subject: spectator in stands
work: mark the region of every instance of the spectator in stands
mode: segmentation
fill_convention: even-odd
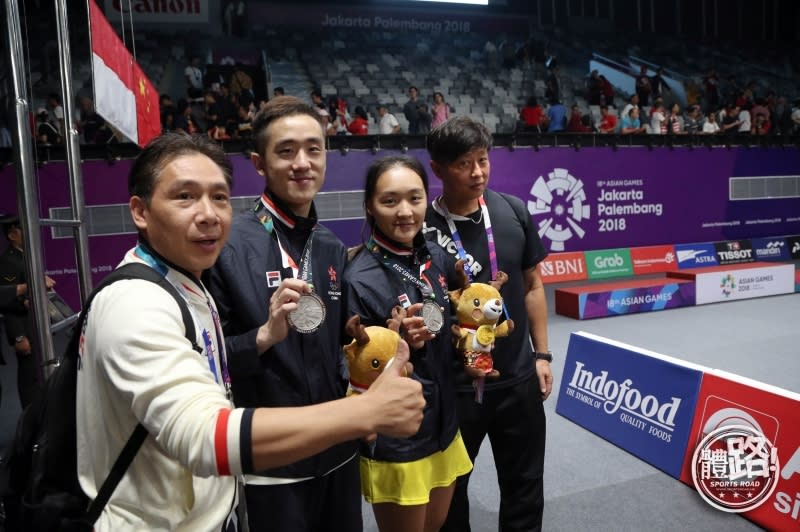
[[[752,117],[750,111],[751,106],[748,104],[740,109],[738,116],[738,120],[740,123],[738,129],[738,134],[750,134],[752,129]]]
[[[545,96],[549,104],[550,103],[554,103],[560,100],[560,83],[558,77],[559,70],[558,66],[553,66],[549,68],[549,73],[545,81],[546,88],[545,91]]]
[[[450,112],[449,105],[445,102],[443,94],[438,91],[434,93],[434,102],[431,111],[432,118],[431,125],[431,129],[434,129],[438,126],[446,121],[450,116]]]
[[[193,113],[192,108],[188,101],[185,99],[178,100],[178,113],[175,119],[175,130],[178,131],[193,135],[201,132],[201,131],[196,118]]]
[[[547,111],[547,116],[548,126],[547,130],[550,134],[564,130],[566,126],[566,107],[559,101],[551,103]]]
[[[87,96],[81,96],[79,99],[79,111],[80,115],[79,122],[79,129],[83,137],[84,144],[99,144],[106,143],[112,135],[106,126],[104,121],[96,112],[93,100]]]
[[[597,126],[599,133],[604,134],[612,134],[616,132],[618,123],[617,117],[609,112],[607,104],[600,106],[601,116]]]
[[[245,71],[240,63],[237,63],[232,73],[229,85],[231,94],[241,101],[246,101],[248,102],[254,98],[252,77]]]
[[[498,55],[498,51],[497,47],[491,39],[486,41],[483,49],[487,62],[487,68],[491,70],[495,70],[499,67]]]
[[[674,102],[670,109],[667,119],[667,134],[685,134],[684,125],[684,121],[680,111],[680,105]]]
[[[742,90],[739,85],[736,74],[729,74],[725,82],[721,87],[722,96],[724,104],[734,103],[738,98]]]
[[[285,95],[285,91],[283,87],[282,86],[278,86],[273,89],[273,97],[276,97]],[[266,100],[261,100],[264,104],[265,105],[266,104]]]
[[[336,134],[341,135],[347,135],[347,124],[351,119],[346,100],[335,95],[331,95],[327,97],[328,111],[330,115],[330,122],[336,126]]]
[[[648,70],[646,66],[640,66],[640,73],[635,78],[635,91],[639,98],[640,105],[646,107],[649,105],[650,98],[652,91],[652,87],[650,78],[647,74]]]
[[[354,109],[355,118],[348,124],[347,129],[352,135],[359,136],[368,135],[368,117],[366,112],[362,106],[356,106],[355,111]]]
[[[431,129],[432,120],[432,116],[428,107],[424,102],[420,102],[418,109],[419,122],[418,125],[418,134],[426,134],[430,133]]]
[[[622,134],[642,134],[646,132],[646,128],[641,124],[640,115],[639,117],[640,112],[638,108],[634,106],[628,114],[621,119],[620,132]]]
[[[403,111],[405,117],[408,122],[408,133],[415,135],[419,133],[419,113],[418,90],[416,86],[412,86],[408,88],[409,100],[404,104]]]
[[[800,134],[800,99],[795,100],[795,101],[790,114],[791,124],[792,128],[790,132],[792,134]]]
[[[187,88],[187,96],[189,100],[197,100],[203,98],[204,84],[204,74],[200,67],[201,65],[201,61],[199,56],[192,56],[190,64],[185,68],[184,72]]]
[[[591,70],[591,72],[586,82],[586,98],[589,105],[601,105],[601,101],[602,91],[601,82],[598,70]]]
[[[669,86],[666,82],[663,76],[664,72],[663,67],[659,67],[656,72],[651,78],[652,97],[655,98],[663,97],[667,93],[671,94],[671,90]]]
[[[662,100],[657,100],[651,111],[650,122],[650,134],[662,135],[667,133],[667,114]]]
[[[792,110],[787,101],[786,96],[779,96],[775,102],[775,106],[770,116],[770,121],[773,126],[771,130],[773,134],[780,135],[790,135],[793,127],[791,114]]]
[[[707,118],[703,125],[702,130],[703,134],[718,134],[721,129],[717,120],[717,115],[716,111],[712,109],[707,114]]]
[[[203,118],[204,118],[207,130],[213,127],[223,118],[221,106],[216,99],[219,97],[218,93],[211,90],[205,91],[204,100]]]
[[[606,105],[610,107],[614,107],[615,90],[612,84],[602,75],[599,76],[601,88],[601,105]]]
[[[719,78],[715,70],[713,67],[703,79],[703,87],[704,85],[706,111],[716,110],[720,103]]]
[[[250,107],[253,106],[252,101],[249,105],[240,104],[238,110],[238,120],[234,132],[234,136],[240,138],[251,138],[252,132],[252,122],[254,114],[251,111]]]
[[[753,104],[753,89],[749,86],[744,89],[741,92],[738,96],[735,103],[741,108],[739,109],[751,108]]]
[[[219,141],[230,140],[231,136],[228,134],[226,121],[221,119],[217,119],[217,121],[207,130],[207,134],[210,139]]]
[[[395,116],[389,112],[386,104],[380,104],[378,108],[379,122],[379,133],[382,135],[397,134],[401,132],[401,127]]]
[[[56,128],[59,134],[63,138],[65,130],[65,123],[64,110],[62,105],[61,98],[57,93],[49,93],[47,99],[46,107],[49,112],[49,120]]]
[[[547,116],[543,108],[538,104],[537,100],[534,96],[530,96],[526,104],[520,111],[520,118],[523,132],[540,132],[547,127]]]
[[[688,134],[696,134],[702,132],[703,122],[703,117],[700,111],[700,105],[693,105],[688,108],[687,114],[684,119],[684,131]]]
[[[638,94],[633,93],[629,98],[628,102],[623,109],[621,114],[621,118],[626,117],[634,107],[639,109],[641,117],[641,109],[639,105],[639,98]]]
[[[58,144],[62,144],[62,138],[56,126],[49,121],[49,114],[46,108],[42,107],[37,110],[36,117],[36,139],[38,143],[50,145]]]
[[[11,148],[13,145],[13,143],[10,130],[8,126],[7,111],[4,109],[0,109],[0,148]]]
[[[581,133],[587,133],[592,132],[592,128],[585,124],[585,118],[581,112],[579,107],[577,104],[573,104],[569,120],[566,129],[568,132]]]
[[[734,104],[728,104],[724,111],[720,125],[721,132],[724,134],[733,134],[737,132],[741,122],[739,118],[740,109]]]
[[[337,133],[337,126],[335,122],[331,122],[331,118],[330,114],[328,110],[323,108],[317,108],[317,111],[321,119],[321,123],[326,136],[335,136]]]
[[[769,121],[771,110],[767,103],[767,99],[759,97],[754,100],[754,104],[750,110],[751,116],[754,118],[757,114],[762,114],[766,116]],[[772,94],[774,97],[774,92]]]
[[[177,110],[173,107],[169,107],[160,113],[160,117],[162,132],[175,131],[176,129],[176,116]]]
[[[168,94],[161,94],[159,98],[159,108],[162,113],[169,110],[169,109],[176,110],[175,104],[171,98]]]
[[[316,108],[321,108],[325,109],[326,105],[323,99],[322,93],[320,89],[313,89],[310,94],[312,105]]]
[[[755,116],[752,126],[751,134],[761,136],[769,134],[771,126],[766,114],[760,113]]]

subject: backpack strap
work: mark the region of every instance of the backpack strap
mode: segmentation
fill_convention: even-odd
[[[151,267],[141,263],[128,263],[118,268],[108,275],[92,292],[83,308],[71,342],[76,345],[70,346],[69,353],[78,353],[78,345],[83,324],[93,299],[103,288],[119,280],[132,279],[143,279],[157,284],[169,293],[177,302],[180,309],[186,337],[191,343],[194,350],[199,353],[203,350],[197,343],[194,322],[185,300],[165,277]],[[91,502],[82,520],[93,525],[96,521],[144,442],[148,434],[147,430],[142,424],[138,423],[99,490],[97,496]]]

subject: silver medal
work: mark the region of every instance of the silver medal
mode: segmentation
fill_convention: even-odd
[[[293,329],[302,334],[314,333],[322,324],[326,315],[326,308],[324,303],[320,297],[314,293],[309,294],[302,294],[297,301],[297,308],[289,313],[287,317],[289,324]]]
[[[427,300],[423,302],[421,313],[424,323],[427,329],[432,333],[438,333],[442,328],[444,324],[444,316],[441,307],[433,301]]]

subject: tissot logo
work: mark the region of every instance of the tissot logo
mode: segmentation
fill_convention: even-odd
[[[755,260],[750,240],[742,240],[738,241],[718,242],[714,244],[719,264],[728,264],[752,262]]]

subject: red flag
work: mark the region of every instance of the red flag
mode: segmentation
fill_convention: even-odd
[[[89,5],[92,47],[93,80],[96,111],[115,128],[132,141],[143,147],[161,131],[158,93],[153,85],[125,47],[97,5],[94,0],[90,0]]]

